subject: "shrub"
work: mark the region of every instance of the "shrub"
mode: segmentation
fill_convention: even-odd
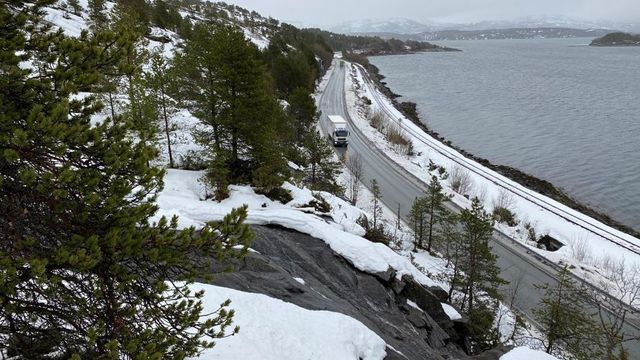
[[[459,166],[455,166],[450,172],[450,176],[449,180],[452,190],[461,195],[466,195],[470,190],[472,186],[472,180],[470,175],[468,171]]]
[[[515,214],[507,208],[503,207],[495,207],[493,210],[493,214],[494,218],[497,222],[504,223],[512,227],[517,226],[518,222],[516,219]]]
[[[362,215],[357,219],[356,223],[361,226],[365,229],[365,233],[364,238],[370,241],[375,242],[381,243],[388,246],[390,242],[390,236],[386,233],[382,224],[378,224],[377,226],[373,226],[373,221],[372,223],[366,215]]]
[[[505,189],[502,189],[499,194],[497,198],[493,201],[494,208],[504,208],[510,210],[514,207],[515,201],[513,194]]]
[[[256,193],[264,195],[268,198],[273,201],[278,201],[284,204],[290,202],[293,198],[290,191],[281,187],[275,187],[268,191],[265,191],[261,189],[256,189]]]
[[[204,170],[208,168],[208,162],[205,160],[203,160],[203,157],[192,150],[190,150],[184,155],[180,155],[178,163],[180,168],[186,170]]]
[[[537,235],[534,227],[528,222],[524,224],[524,226],[527,231],[527,237],[529,241],[536,242],[538,241]]]
[[[311,206],[317,211],[323,213],[328,213],[330,212],[332,208],[330,204],[321,196],[317,194],[314,194],[314,196],[315,200],[313,200],[308,204]]]
[[[370,125],[376,129],[380,132],[384,132],[385,126],[387,121],[385,115],[380,111],[376,111],[372,114],[371,114],[369,119]]]
[[[574,259],[580,262],[583,262],[591,258],[591,249],[587,241],[584,237],[575,237],[570,241],[570,246]]]
[[[440,176],[441,179],[444,180],[448,178],[449,177],[449,173],[448,175],[446,168],[442,166],[438,166],[438,172]]]
[[[439,168],[438,167],[433,161],[432,159],[429,159],[428,168],[429,172],[432,172]]]
[[[413,145],[411,141],[404,131],[400,129],[397,125],[393,124],[387,124],[385,135],[385,138],[392,144],[396,151],[402,154],[407,155],[411,155],[413,152]]]

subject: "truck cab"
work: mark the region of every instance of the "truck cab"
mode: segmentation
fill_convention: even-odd
[[[342,116],[338,115],[330,115],[328,116],[330,127],[328,132],[328,137],[331,139],[334,146],[348,146],[348,142],[349,132],[347,128],[347,122]]]

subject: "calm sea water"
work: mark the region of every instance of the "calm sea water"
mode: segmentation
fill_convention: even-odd
[[[372,57],[371,62],[378,66],[392,91],[404,96],[400,100],[416,102],[425,123],[455,144],[493,162],[513,166],[533,175],[550,181],[577,199],[635,228],[640,230],[640,47],[616,48],[595,48],[586,46],[591,39],[542,39],[536,40],[451,41],[439,43],[464,50],[456,53],[432,53],[398,56]]]

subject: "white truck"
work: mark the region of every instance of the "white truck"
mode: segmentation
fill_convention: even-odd
[[[348,140],[349,132],[347,129],[347,122],[342,116],[338,115],[328,115],[329,127],[327,133],[328,137],[332,140],[334,146],[348,146]]]

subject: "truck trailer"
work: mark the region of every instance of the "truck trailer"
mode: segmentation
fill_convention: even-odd
[[[338,115],[328,115],[329,123],[329,128],[327,132],[328,137],[332,141],[334,146],[348,146],[348,140],[349,132],[347,129],[347,122],[342,116]]]

